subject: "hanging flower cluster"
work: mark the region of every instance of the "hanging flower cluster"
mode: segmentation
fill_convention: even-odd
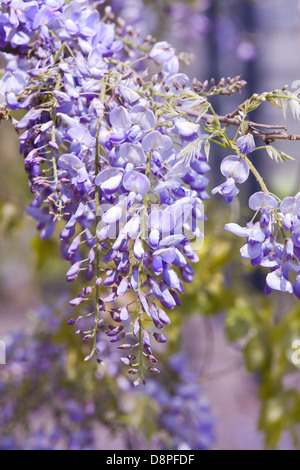
[[[20,135],[20,146],[34,199],[27,211],[37,222],[42,238],[51,237],[59,220],[64,224],[60,236],[63,257],[71,263],[66,276],[68,282],[74,281],[82,271],[88,283],[70,303],[75,307],[90,300],[94,301],[94,326],[88,332],[84,326],[77,331],[93,342],[91,355],[102,356],[97,344],[99,332],[106,335],[111,342],[122,343],[119,347],[125,350],[138,346],[138,354],[130,354],[124,361],[131,365],[130,372],[143,379],[144,360],[148,361],[148,370],[158,372],[152,349],[152,338],[159,342],[165,342],[166,338],[160,331],[171,321],[164,309],[172,309],[180,303],[179,295],[184,293],[182,280],[191,283],[194,271],[190,263],[199,260],[190,242],[203,236],[200,227],[204,219],[202,201],[208,197],[205,190],[208,180],[204,175],[209,169],[206,158],[199,152],[190,168],[176,158],[182,147],[200,136],[200,125],[182,117],[166,121],[162,112],[160,93],[176,94],[180,82],[189,80],[186,76],[178,73],[179,62],[172,47],[165,42],[156,43],[142,59],[157,63],[162,69],[153,81],[153,93],[148,92],[146,86],[147,68],[140,77],[130,63],[117,59],[119,51],[122,57],[123,39],[116,39],[113,25],[102,21],[94,3],[74,1],[66,5],[64,1],[30,2],[10,1],[0,15],[6,42],[26,56],[22,60],[23,70],[14,69],[15,62],[8,57],[7,71],[1,82],[0,92],[5,95],[9,110],[26,110],[24,117],[13,122]],[[156,331],[149,333],[145,326],[147,318],[152,320]],[[39,38],[31,48],[29,39],[37,29]],[[77,325],[82,317],[81,313],[68,323]],[[21,12],[16,20],[16,11]]]
[[[162,330],[171,320],[167,311],[181,304],[180,295],[184,293],[183,282],[192,282],[194,274],[192,263],[197,262],[204,221],[203,203],[207,198],[209,145],[211,141],[233,150],[234,154],[225,157],[220,167],[226,181],[212,190],[212,194],[221,193],[229,205],[239,192],[238,185],[246,181],[251,170],[257,178],[263,190],[250,198],[250,208],[261,213],[261,220],[244,228],[228,223],[226,229],[246,238],[248,243],[241,249],[242,256],[252,260],[252,264],[270,267],[272,272],[267,276],[267,294],[272,289],[294,292],[299,299],[299,218],[298,197],[284,199],[278,211],[278,201],[269,192],[247,155],[256,149],[253,134],[260,135],[259,130],[245,121],[246,115],[266,100],[278,103],[286,99],[296,108],[300,101],[285,90],[254,96],[233,112],[219,119],[208,100],[209,96],[221,94],[231,96],[246,84],[237,77],[209,85],[195,80],[190,84],[187,76],[179,71],[179,59],[171,45],[164,41],[156,42],[149,36],[142,40],[118,18],[114,25],[111,7],[106,7],[102,18],[99,12],[102,1],[60,0],[5,0],[0,5],[0,49],[4,51],[7,62],[5,73],[0,83],[0,94],[4,96],[6,103],[1,111],[1,118],[10,117],[19,135],[21,151],[34,198],[27,212],[36,220],[42,238],[50,237],[56,230],[59,234],[62,256],[71,264],[65,276],[68,282],[74,282],[82,273],[85,277],[84,285],[70,304],[78,310],[68,322],[83,339],[91,342],[91,351],[86,360],[94,356],[100,361],[103,350],[100,339],[104,337],[124,352],[123,362],[135,378],[134,383],[145,382],[144,369],[158,373],[153,344],[167,342]],[[226,134],[227,125],[238,125],[236,136],[231,141]],[[290,269],[298,275],[292,284],[287,277]],[[22,117],[18,120],[14,117],[16,109]],[[200,125],[200,120],[206,121],[206,126]]]
[[[85,378],[72,377],[70,371],[69,350],[59,339],[65,327],[65,315],[60,315],[47,305],[39,307],[37,315],[32,318],[30,332],[16,331],[5,338],[7,349],[7,365],[0,370],[0,399],[1,411],[0,450],[30,449],[35,450],[66,449],[75,450],[96,450],[103,447],[103,434],[97,426],[101,424],[112,430],[119,429],[124,440],[122,421],[125,412],[129,419],[126,429],[127,434],[131,433],[136,449],[141,449],[148,445],[157,449],[191,449],[195,450],[208,449],[213,445],[215,438],[214,434],[215,422],[210,405],[195,377],[189,370],[186,359],[181,354],[172,356],[166,365],[160,381],[149,381],[148,394],[148,404],[153,410],[152,422],[153,432],[150,441],[147,437],[149,429],[148,417],[140,416],[139,410],[129,411],[134,399],[135,408],[141,397],[140,390],[134,387],[129,379],[125,377],[121,370],[120,353],[109,343],[102,341],[108,361],[107,366],[91,364],[88,372],[90,379],[89,383]],[[137,416],[141,423],[137,429],[130,425],[130,416],[135,421]],[[106,382],[106,386],[98,388],[99,377]],[[56,399],[49,401],[49,392]]]

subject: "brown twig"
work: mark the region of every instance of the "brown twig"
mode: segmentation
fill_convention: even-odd
[[[4,48],[0,47],[0,52],[7,53],[11,54],[16,55],[26,56],[27,54],[27,50],[26,52],[22,51],[20,47],[19,46],[15,47],[10,46],[12,45],[7,44]]]
[[[258,129],[281,129],[287,131],[287,126],[265,124],[248,121],[244,121],[247,126],[247,132],[253,135],[262,139],[267,145],[276,140],[288,140],[295,141],[300,140],[300,135],[289,134],[286,132],[263,132]],[[238,108],[232,113],[228,114],[224,116],[218,114],[217,118],[220,123],[238,126],[242,123],[240,120],[231,116],[238,113]],[[213,114],[205,113],[200,117],[208,123],[216,118]],[[193,109],[184,109],[187,114],[194,117],[198,117],[198,112]],[[182,112],[183,109],[179,108]]]

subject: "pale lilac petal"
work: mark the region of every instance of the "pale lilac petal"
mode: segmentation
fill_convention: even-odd
[[[249,169],[248,165],[246,161],[240,158],[235,155],[231,155],[223,159],[221,166],[221,171],[224,176],[228,178],[231,177],[238,183],[242,183],[246,181],[249,175]]]
[[[183,138],[187,139],[195,136],[198,132],[200,127],[199,124],[185,120],[186,119],[175,119],[174,122],[174,126],[179,135]]]
[[[174,57],[175,53],[174,49],[170,46],[170,44],[165,41],[160,41],[155,44],[151,50],[149,54],[149,57],[154,60],[160,62],[164,63],[169,61],[170,60]]]
[[[233,233],[234,234],[241,237],[247,237],[249,233],[249,229],[241,226],[235,223],[230,223],[225,225],[225,230],[226,230]]]
[[[240,249],[240,253],[242,258],[250,259],[254,259],[258,257],[261,253],[262,249],[261,250],[261,245],[262,244],[258,243],[254,245],[246,244]]]
[[[121,207],[119,206],[112,206],[102,217],[102,221],[106,224],[113,224],[120,220],[121,217],[123,212]]]
[[[146,161],[146,157],[142,147],[139,143],[135,144],[132,144],[128,142],[126,142],[120,145],[120,157],[126,162],[130,162],[138,166],[142,166]]]
[[[138,237],[135,241],[133,248],[133,251],[136,258],[140,261],[142,260],[144,253],[144,251],[142,243],[140,239]]]
[[[154,113],[149,109],[147,109],[143,106],[138,104],[132,107],[129,112],[132,123],[135,124],[139,125],[144,131],[147,131],[151,129],[155,126],[156,120]]]
[[[273,272],[268,274],[266,278],[266,282],[268,286],[272,289],[277,290],[283,292],[293,293],[293,286],[290,281],[287,280],[282,274],[281,270],[279,269],[278,269]]]
[[[253,194],[249,199],[249,207],[253,210],[257,211],[258,210],[265,209],[276,210],[278,207],[278,203],[274,197],[262,191]]]
[[[138,172],[134,170],[130,170],[124,174],[123,181],[123,185],[126,190],[130,192],[134,192],[143,196],[149,192],[151,187],[150,182],[147,176],[142,173]]]
[[[113,127],[117,129],[123,128],[121,127],[127,128],[129,127],[131,123],[129,115],[127,111],[124,107],[116,107],[111,111],[110,116],[110,121]]]
[[[288,197],[284,198],[280,206],[280,209],[283,214],[285,214],[289,213],[293,215],[299,215],[300,217],[300,199],[292,197]]]
[[[148,152],[154,150],[160,150],[164,151],[169,150],[172,145],[172,141],[169,136],[164,135],[162,134],[158,131],[154,131],[152,132],[151,132],[145,136],[142,142],[142,146],[145,152]]]
[[[124,296],[128,289],[129,280],[128,282],[128,277],[124,277],[121,281],[117,289],[117,296],[119,297]]]

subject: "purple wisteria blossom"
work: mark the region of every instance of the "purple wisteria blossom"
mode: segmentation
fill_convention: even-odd
[[[29,53],[23,64],[25,72],[8,70],[1,82],[1,90],[10,109],[22,108],[26,114],[15,124],[20,133],[20,146],[34,199],[27,212],[37,221],[42,238],[50,237],[59,226],[62,256],[70,263],[65,280],[72,282],[84,275],[88,284],[69,302],[73,308],[87,306],[87,312],[94,311],[96,317],[93,328],[87,331],[76,321],[76,329],[85,341],[91,340],[94,345],[88,358],[95,356],[100,361],[101,351],[95,347],[99,336],[104,333],[110,342],[121,347],[126,338],[129,349],[136,349],[136,337],[143,353],[142,362],[150,360],[149,365],[129,366],[136,383],[143,379],[143,367],[157,373],[152,347],[153,340],[164,343],[167,337],[156,331],[148,331],[144,316],[152,320],[155,329],[161,330],[171,321],[164,309],[172,309],[181,303],[179,296],[184,293],[183,281],[191,282],[194,272],[190,264],[198,260],[190,241],[202,237],[201,224],[205,218],[201,204],[208,196],[206,189],[209,180],[205,175],[210,169],[204,156],[197,153],[189,169],[176,160],[181,148],[201,136],[199,124],[185,118],[175,118],[165,127],[159,111],[161,99],[158,95],[165,92],[165,88],[178,95],[178,86],[188,85],[188,78],[179,72],[179,62],[172,47],[164,41],[148,45],[148,59],[161,67],[160,78],[153,81],[154,98],[146,93],[142,81],[122,58],[122,35],[117,40],[115,26],[109,21],[102,21],[97,7],[100,2],[52,0],[23,2],[19,0],[6,1],[0,17],[6,40],[14,48],[19,37],[18,51]],[[242,163],[235,172],[234,181],[241,182]],[[131,324],[131,331],[126,334],[123,328]],[[225,165],[223,174],[230,172]],[[127,358],[124,364],[133,362]]]
[[[253,266],[260,265],[264,267],[270,268],[271,272],[266,277],[266,282],[265,293],[270,294],[272,290],[277,290],[282,292],[295,293],[297,299],[299,294],[300,250],[299,236],[300,218],[299,193],[294,197],[287,197],[281,202],[280,207],[275,197],[271,194],[261,191],[253,194],[249,200],[249,207],[257,213],[260,213],[260,220],[254,223],[252,222],[248,223],[246,227],[242,227],[235,223],[226,224],[225,229],[241,237],[246,237],[247,244],[240,249],[241,257],[250,259]],[[296,280],[294,284],[289,280],[289,271],[297,274]],[[289,232],[282,241],[278,241],[278,237],[282,230]]]
[[[115,337],[116,331],[110,330],[110,336],[98,338],[97,347],[107,359],[106,368],[101,364],[88,369],[91,374],[89,382],[79,376],[74,377],[68,373],[70,351],[58,338],[64,337],[66,316],[62,313],[57,315],[57,304],[54,310],[48,305],[39,306],[38,313],[32,316],[30,322],[30,333],[16,330],[5,337],[7,353],[7,365],[0,370],[1,408],[0,450],[91,450],[101,448],[101,433],[97,432],[97,427],[102,423],[107,427],[113,429],[117,426],[122,430],[124,417],[133,422],[138,414],[125,411],[121,403],[130,402],[133,398],[137,403],[141,397],[141,390],[133,388],[132,384],[128,378],[122,374],[122,363],[132,368],[133,355],[126,356],[126,349],[116,349],[108,339]],[[157,449],[179,449],[184,446],[191,449],[208,449],[213,445],[215,438],[215,419],[203,389],[197,382],[197,377],[189,371],[186,358],[180,354],[174,354],[164,366],[164,372],[159,381],[149,380],[147,391],[147,403],[153,407],[152,423],[154,434],[148,444],[155,445]],[[146,437],[149,423],[141,414],[140,425],[132,435],[139,443],[141,435]],[[169,323],[168,317],[160,309],[153,313],[159,321]],[[50,400],[43,385],[46,381],[55,400]],[[128,312],[124,306],[121,313],[123,322],[128,319]],[[165,337],[161,334],[156,332],[156,341],[163,343]],[[106,413],[113,413],[108,423],[103,415],[104,408]],[[30,400],[23,400],[25,388]],[[67,345],[75,353],[73,342]],[[78,317],[72,320],[74,325],[80,321]],[[117,397],[112,403],[111,396]],[[171,381],[169,379],[171,372],[173,377]],[[103,384],[99,388],[99,380]]]
[[[24,91],[26,87],[27,83],[27,78],[25,73],[21,71],[16,71],[12,72],[9,72],[5,74],[0,83],[0,95],[5,95],[6,100],[8,105],[11,109],[15,110],[20,108],[20,103],[17,99],[17,95]]]
[[[245,135],[240,137],[236,140],[236,144],[242,154],[246,155],[249,153],[253,152],[255,149],[255,142],[252,134],[247,134]]]
[[[225,157],[221,164],[221,170],[222,174],[226,177],[226,182],[216,187],[212,190],[212,194],[218,193],[224,196],[227,205],[229,205],[237,194],[239,193],[239,189],[236,187],[236,183],[242,183],[246,181],[249,175],[249,168],[247,162],[241,158],[235,155],[229,155],[231,156]]]

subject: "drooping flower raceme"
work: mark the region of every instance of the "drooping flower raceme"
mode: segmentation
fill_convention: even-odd
[[[259,265],[269,268],[271,272],[267,275],[265,291],[268,295],[272,290],[276,290],[284,292],[293,293],[299,298],[300,246],[299,240],[300,226],[300,196],[299,192],[295,197],[285,197],[278,208],[278,200],[272,195],[260,191],[252,195],[249,200],[249,207],[259,215],[259,221],[248,223],[246,227],[242,227],[234,223],[226,224],[225,229],[241,237],[246,237],[247,242],[240,250],[242,258],[250,259],[253,266]],[[289,280],[289,272],[294,273],[295,280],[293,282]]]
[[[126,62],[118,61],[122,54],[122,38],[116,38],[113,24],[101,21],[99,12],[89,2],[33,1],[29,12],[28,5],[12,0],[3,7],[0,15],[7,43],[19,53],[30,53],[22,63],[24,71],[7,72],[1,82],[1,90],[10,109],[23,109],[26,115],[13,123],[20,134],[20,146],[34,198],[28,209],[28,214],[35,218],[43,238],[51,237],[59,220],[62,256],[71,263],[66,275],[67,282],[75,281],[83,272],[87,284],[69,304],[81,310],[68,322],[76,326],[75,331],[92,344],[88,359],[94,355],[100,360],[101,354],[99,339],[103,334],[120,349],[127,352],[123,362],[130,366],[130,373],[143,380],[144,368],[158,372],[152,349],[153,340],[162,343],[167,339],[159,332],[171,321],[164,309],[172,309],[181,302],[179,296],[184,290],[182,281],[192,282],[194,271],[190,263],[199,260],[190,241],[203,236],[201,227],[204,217],[202,201],[208,197],[206,190],[208,179],[204,176],[210,167],[199,150],[190,169],[177,158],[181,148],[200,136],[200,125],[185,118],[166,118],[160,109],[161,102],[160,93],[176,94],[180,77],[178,73],[178,60],[172,47],[164,41],[149,47],[149,59],[161,65],[160,80],[156,79],[154,97],[145,92],[145,83]],[[94,323],[84,319],[84,304],[88,313],[94,310]],[[23,12],[18,21],[13,18],[16,10]],[[147,331],[147,319],[152,320],[153,328]],[[19,37],[19,46],[11,37]],[[37,40],[29,44],[35,33]]]

